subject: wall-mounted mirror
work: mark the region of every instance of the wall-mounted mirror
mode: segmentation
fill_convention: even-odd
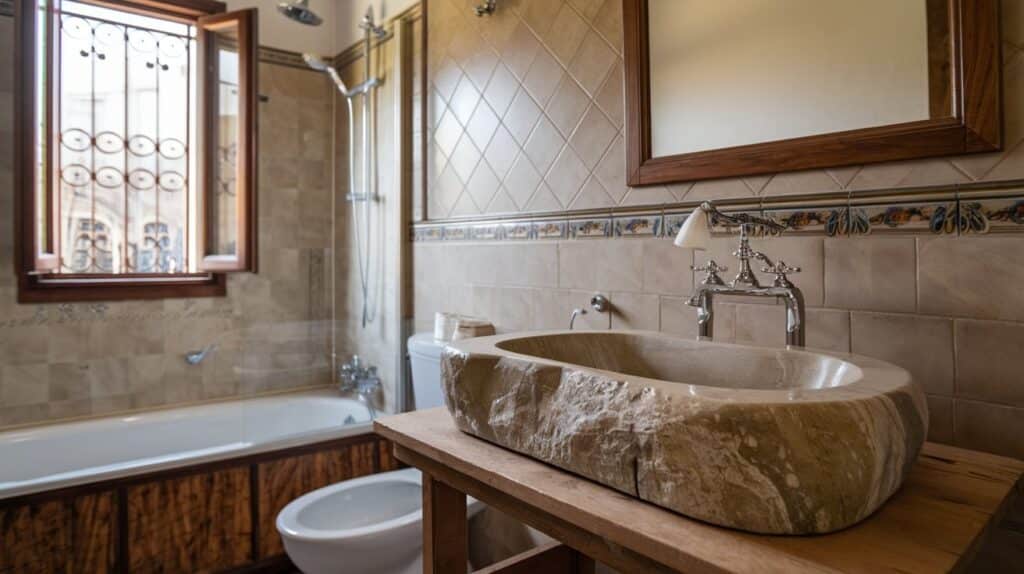
[[[625,57],[628,120],[628,176],[631,186],[995,150],[1001,146],[998,0],[623,0],[626,37]]]

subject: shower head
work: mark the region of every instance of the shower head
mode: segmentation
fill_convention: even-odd
[[[308,7],[309,0],[295,0],[278,3],[278,11],[286,17],[292,20],[305,25],[317,26],[322,23],[322,19]]]
[[[317,55],[309,53],[304,53],[303,58],[307,65],[313,70],[326,73],[331,77],[339,91],[346,96],[350,96],[347,87],[334,67],[321,57]]]
[[[304,53],[302,57],[308,66],[314,70],[319,71],[326,71],[330,66],[324,59],[317,55],[309,53]]]

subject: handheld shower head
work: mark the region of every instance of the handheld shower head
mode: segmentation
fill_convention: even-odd
[[[307,65],[312,69],[318,71],[326,71],[330,67],[324,59],[317,55],[309,53],[304,53],[302,56]]]
[[[322,24],[322,18],[320,17],[308,7],[309,0],[293,0],[279,3],[277,7],[279,12],[289,19],[305,25],[318,26]]]
[[[313,70],[327,73],[331,78],[340,92],[346,96],[350,96],[347,87],[334,67],[321,57],[317,55],[309,53],[304,53],[303,58],[307,65]]]

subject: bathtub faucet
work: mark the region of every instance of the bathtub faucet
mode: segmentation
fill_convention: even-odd
[[[374,399],[382,387],[381,381],[375,366],[364,367],[358,355],[354,355],[351,360],[339,368],[339,389],[343,394],[354,395],[365,405],[369,412],[371,420],[376,418],[376,409],[374,405]]]
[[[186,362],[190,365],[198,365],[211,353],[217,349],[217,344],[210,344],[202,349],[187,352],[185,356]]]

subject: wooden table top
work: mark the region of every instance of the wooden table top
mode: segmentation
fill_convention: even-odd
[[[444,407],[386,417],[375,422],[377,433],[421,457],[476,480],[599,537],[687,574],[734,572],[826,572],[903,573],[956,571],[967,563],[977,549],[987,525],[999,518],[1022,488],[1023,461],[927,442],[904,486],[874,515],[848,530],[826,535],[802,537],[756,535],[718,527],[685,517],[458,431]]]

